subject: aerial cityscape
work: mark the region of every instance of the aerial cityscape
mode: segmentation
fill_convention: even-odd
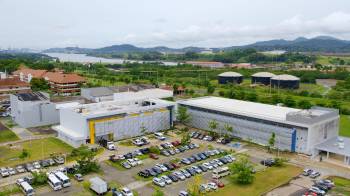
[[[96,195],[121,196],[350,196],[350,2],[345,0],[288,0],[282,1],[262,0],[179,0],[173,1],[155,0],[141,1],[99,0],[0,0],[0,196],[92,196]]]

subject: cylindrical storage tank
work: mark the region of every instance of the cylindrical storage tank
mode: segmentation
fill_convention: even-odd
[[[277,75],[267,72],[260,72],[253,74],[251,77],[251,83],[253,84],[257,84],[270,85],[270,82],[271,78],[275,77]]]
[[[238,84],[242,83],[243,79],[243,77],[240,73],[234,72],[225,72],[218,75],[218,83],[221,84],[227,84],[229,83]]]
[[[282,74],[284,75],[278,75],[274,77],[271,78],[271,84],[273,87],[280,88],[294,89],[298,89],[299,87],[300,82],[300,78],[296,77],[292,75]]]

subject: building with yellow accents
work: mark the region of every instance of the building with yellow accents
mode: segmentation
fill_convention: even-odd
[[[60,110],[60,125],[52,127],[58,132],[58,137],[64,141],[75,147],[77,147],[83,144],[94,144],[103,138],[115,141],[145,134],[140,131],[142,130],[146,130],[146,132],[153,132],[170,129],[173,124],[174,118],[174,111],[175,103],[158,99],[147,99],[145,98],[141,100],[132,99],[132,100],[102,102],[89,104],[84,104],[68,108],[64,108]]]

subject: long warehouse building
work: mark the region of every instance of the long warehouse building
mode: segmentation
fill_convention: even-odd
[[[154,132],[168,129],[173,125],[174,111],[175,103],[158,99],[151,99],[147,98],[139,99],[133,98],[135,99],[126,99],[119,101],[111,101],[88,104],[85,104],[73,107],[60,109],[60,125],[52,127],[58,132],[58,137],[64,141],[75,147],[88,143],[93,144],[97,143],[100,139],[118,140],[143,135],[142,130],[146,130],[148,132]]]
[[[314,107],[308,110],[304,110],[245,101],[215,97],[201,97],[178,102],[178,105],[186,107],[191,119],[188,125],[199,129],[210,130],[209,125],[211,121],[216,121],[218,125],[215,131],[232,135],[239,138],[263,145],[267,145],[272,133],[276,134],[275,146],[281,149],[310,155],[314,154],[315,146],[329,139],[338,137],[339,121],[339,111],[334,109],[317,107]],[[228,132],[224,128],[231,125],[233,132]]]

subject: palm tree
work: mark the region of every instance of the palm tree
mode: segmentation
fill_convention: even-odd
[[[228,132],[232,134],[233,132],[233,127],[230,125],[226,123],[224,126],[224,129]]]
[[[211,136],[214,136],[215,134],[215,130],[217,129],[218,123],[216,120],[212,120],[208,122],[208,127],[210,130]]]

